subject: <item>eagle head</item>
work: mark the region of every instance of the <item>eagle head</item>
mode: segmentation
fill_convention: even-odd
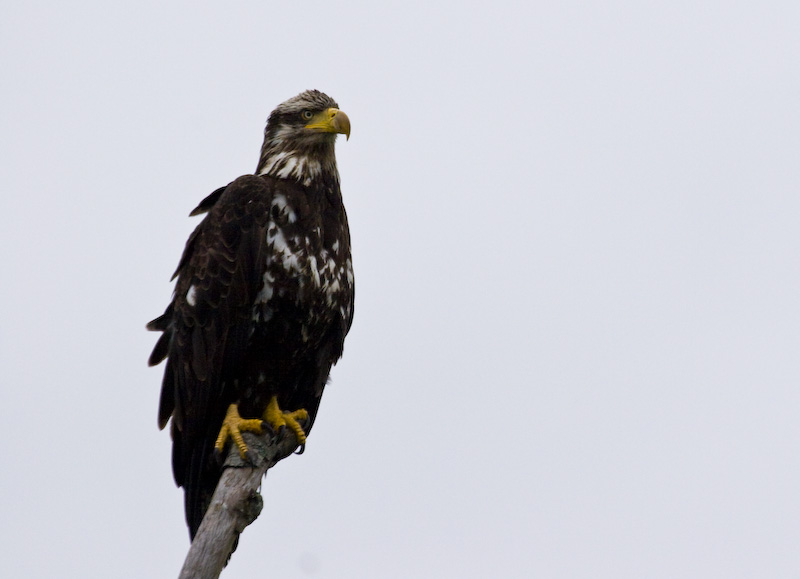
[[[264,141],[256,174],[296,180],[308,186],[319,180],[333,180],[338,183],[338,173],[335,160],[334,145],[337,134],[345,134],[348,139],[350,134],[350,120],[331,97],[317,90],[308,90],[284,102],[274,109],[268,119],[264,134]]]

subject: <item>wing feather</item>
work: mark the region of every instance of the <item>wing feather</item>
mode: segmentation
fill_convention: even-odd
[[[213,193],[203,201],[193,213],[209,212],[188,240],[175,275],[177,279],[175,294],[165,314],[148,324],[148,329],[164,331],[149,360],[154,364],[167,358],[159,411],[159,424],[162,428],[172,418],[173,448],[173,469],[177,484],[186,488],[187,518],[192,536],[201,519],[219,476],[218,470],[208,468],[215,439],[227,405],[234,401],[233,386],[225,381],[246,355],[253,303],[263,279],[266,223],[273,194],[270,182],[258,177],[246,176]]]

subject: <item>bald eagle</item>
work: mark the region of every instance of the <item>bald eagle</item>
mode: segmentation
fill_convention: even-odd
[[[341,195],[334,146],[337,134],[350,135],[350,120],[327,95],[313,89],[283,102],[269,115],[256,174],[243,176],[207,196],[190,215],[207,214],[188,239],[173,279],[177,278],[174,294],[164,314],[148,324],[147,329],[163,332],[148,361],[151,366],[166,360],[157,421],[162,430],[171,418],[173,476],[185,493],[185,509],[190,535],[193,540],[222,472],[216,458],[231,438],[244,458],[248,450],[239,433],[246,431],[260,432],[265,421],[274,431],[289,427],[303,446],[311,428],[332,366],[342,356],[344,340],[353,320],[354,283],[348,223]]]

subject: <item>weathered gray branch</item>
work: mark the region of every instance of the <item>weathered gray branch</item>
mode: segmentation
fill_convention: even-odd
[[[210,505],[187,554],[179,579],[217,579],[230,555],[240,533],[257,518],[264,504],[257,491],[267,470],[292,453],[298,446],[294,433],[286,430],[281,437],[243,433],[252,461],[242,460],[235,445],[231,445],[224,467],[224,471],[215,491]]]

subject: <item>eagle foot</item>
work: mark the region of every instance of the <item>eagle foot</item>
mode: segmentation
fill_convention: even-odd
[[[304,449],[306,440],[306,434],[299,421],[307,422],[309,417],[308,412],[302,408],[292,412],[282,411],[278,405],[277,399],[274,395],[269,402],[264,415],[264,419],[278,436],[282,436],[283,432],[288,428],[294,433],[301,448]]]
[[[244,460],[250,460],[248,448],[241,434],[243,432],[252,432],[256,434],[262,434],[263,421],[259,419],[244,419],[239,415],[237,404],[231,404],[228,408],[218,437],[215,443],[215,454],[218,458],[222,458],[225,446],[229,438],[232,438],[234,443],[237,447],[240,455]]]

